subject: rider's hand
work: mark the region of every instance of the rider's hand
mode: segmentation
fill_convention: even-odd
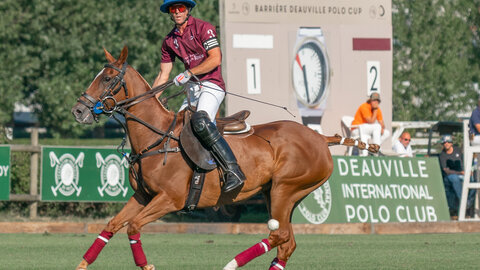
[[[187,71],[181,73],[175,77],[174,82],[176,86],[179,86],[184,84],[188,82],[190,79],[192,75],[190,71],[189,70],[185,70]]]

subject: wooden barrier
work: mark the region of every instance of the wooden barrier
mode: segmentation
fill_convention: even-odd
[[[31,202],[29,209],[29,218],[37,218],[37,212],[38,202],[41,199],[38,193],[38,184],[39,156],[41,152],[41,148],[38,143],[39,141],[39,128],[30,128],[31,138],[31,145],[10,145],[11,152],[27,152],[31,153],[30,164],[30,190],[29,194],[10,194],[9,199],[11,201],[22,201]]]
[[[437,233],[476,233],[480,232],[480,227],[477,222],[472,221],[466,222],[449,221],[445,222],[409,223],[355,223],[333,224],[292,224],[295,234],[326,234],[330,235],[349,234],[414,234]],[[141,233],[190,233],[213,234],[268,234],[269,231],[266,224],[260,223],[165,223],[160,221],[145,225]],[[0,222],[0,233],[89,233],[98,234],[105,227],[106,223],[59,222]],[[123,228],[119,233],[126,233],[126,228]]]

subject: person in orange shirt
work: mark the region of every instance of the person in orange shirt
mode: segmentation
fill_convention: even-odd
[[[367,142],[371,139],[371,143],[381,145],[385,139],[390,136],[390,132],[386,129],[384,124],[382,112],[379,106],[381,101],[379,93],[372,93],[369,99],[358,108],[353,120],[352,125],[352,135],[359,135],[362,141]],[[368,155],[368,151],[364,150],[361,153],[362,157]]]

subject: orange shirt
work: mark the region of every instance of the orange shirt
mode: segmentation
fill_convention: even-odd
[[[366,118],[370,118],[373,114],[371,104],[367,102],[366,102],[362,104],[361,104],[356,113],[353,120],[352,125],[356,125],[363,124],[367,123]],[[383,118],[382,113],[379,107],[377,110],[377,120],[382,122]]]

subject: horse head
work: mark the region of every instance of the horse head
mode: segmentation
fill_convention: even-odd
[[[115,59],[104,47],[105,56],[108,62],[95,78],[87,89],[77,101],[78,101],[73,107],[71,111],[74,116],[76,121],[83,124],[92,124],[94,120],[98,122],[98,115],[102,113],[110,113],[115,109],[117,102],[125,99],[129,97],[128,88],[124,78],[127,70],[129,67],[126,61],[128,54],[128,50],[126,46],[122,50],[118,59]]]

